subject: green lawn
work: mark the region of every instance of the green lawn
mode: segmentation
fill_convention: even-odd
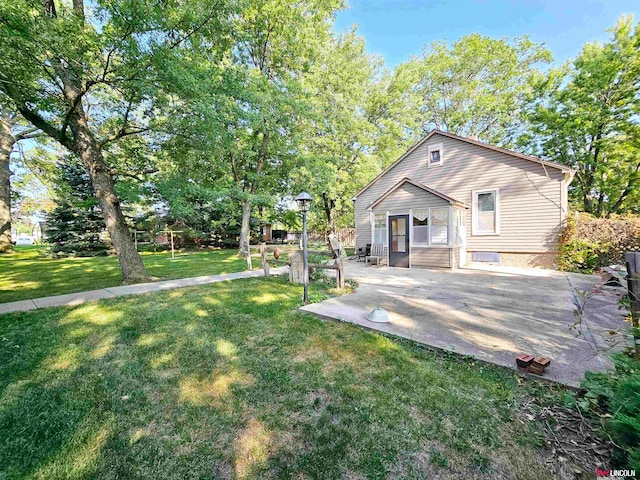
[[[533,447],[541,442],[538,427],[516,419],[514,412],[524,401],[530,402],[534,389],[537,397],[557,398],[551,388],[523,382],[507,370],[430,351],[346,324],[325,322],[297,311],[301,289],[282,278],[257,278],[85,304],[74,308],[56,308],[0,316],[0,478],[86,479],[283,478],[518,478],[543,479],[552,477]],[[325,295],[324,287],[312,284],[311,297],[317,299]]]
[[[52,259],[40,255],[46,249],[33,247],[16,247],[16,251],[10,254],[0,255],[0,303],[103,288],[121,284],[121,272],[117,257],[113,256],[105,257]],[[220,274],[240,271],[246,269],[246,261],[237,257],[237,250],[213,250],[209,251],[178,253],[173,261],[170,252],[142,252],[141,254],[149,275],[163,279],[185,278],[195,276]]]

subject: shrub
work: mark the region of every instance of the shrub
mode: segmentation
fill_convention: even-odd
[[[640,250],[640,217],[636,215],[613,216],[609,218],[597,218],[585,213],[580,213],[567,219],[567,224],[560,239],[558,264],[561,270],[572,271],[591,272],[603,267],[624,262],[624,255],[625,251]]]
[[[640,360],[624,353],[620,353],[614,356],[615,371],[602,373],[587,372],[581,387],[587,390],[581,405],[599,413],[604,410],[605,414],[600,416],[604,419],[604,429],[616,445],[612,461],[614,467],[626,468],[640,470]]]

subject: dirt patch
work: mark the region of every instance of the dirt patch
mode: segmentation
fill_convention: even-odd
[[[582,414],[578,408],[572,409],[561,406],[546,406],[540,407],[532,401],[523,406],[516,416],[517,420],[523,424],[536,421],[540,426],[543,437],[541,447],[538,451],[538,455],[544,464],[553,474],[555,478],[566,479],[590,479],[594,477],[596,468],[607,468],[613,447],[611,442],[601,437],[597,423]]]

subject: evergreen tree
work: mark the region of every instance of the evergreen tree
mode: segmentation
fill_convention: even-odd
[[[54,188],[56,196],[57,207],[48,214],[45,231],[47,240],[51,246],[51,251],[57,254],[70,254],[80,256],[93,256],[106,254],[109,247],[102,239],[105,228],[104,219],[97,200],[93,194],[93,189],[90,178],[82,164],[76,158],[70,158],[59,166]]]

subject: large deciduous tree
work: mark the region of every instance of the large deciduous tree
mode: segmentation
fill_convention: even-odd
[[[87,170],[109,234],[119,259],[124,281],[138,281],[146,278],[146,270],[132,240],[115,187],[111,167],[105,158],[105,151],[112,142],[124,137],[137,134],[148,128],[153,97],[151,92],[154,69],[160,57],[190,38],[194,32],[217,24],[222,17],[222,2],[166,2],[161,4],[123,1],[96,1],[89,10],[82,0],[73,0],[72,5],[52,0],[1,0],[0,5],[0,42],[3,46],[3,54],[0,58],[0,90],[24,118],[79,157]]]
[[[0,253],[5,253],[11,251],[12,247],[11,226],[11,159],[15,146],[19,141],[33,138],[39,134],[37,128],[26,126],[20,121],[20,117],[12,110],[0,104]]]
[[[193,73],[192,81],[181,85],[171,82],[165,82],[181,100],[180,110],[187,110],[190,115],[176,114],[173,126],[180,130],[171,145],[183,153],[173,166],[173,173],[211,189],[221,199],[234,201],[242,212],[239,254],[248,255],[251,216],[254,208],[288,192],[290,171],[301,159],[298,154],[304,118],[311,114],[310,90],[306,84],[310,69],[317,60],[322,47],[330,40],[333,15],[342,4],[341,0],[317,0],[302,2],[287,0],[249,0],[243,4],[242,12],[234,19],[229,47],[221,60],[202,48],[189,58],[184,58],[185,67]]]
[[[286,169],[294,163],[300,131],[298,119],[306,114],[306,92],[304,81],[312,64],[317,60],[322,47],[331,39],[332,20],[336,10],[342,6],[342,0],[316,0],[304,2],[255,0],[249,3],[237,25],[238,41],[232,51],[232,61],[242,73],[244,90],[242,110],[249,115],[233,126],[245,148],[230,156],[234,186],[238,191],[242,208],[242,219],[240,241],[240,251],[243,256],[248,254],[251,209],[254,196],[261,193],[261,189],[269,186],[271,191],[284,190],[287,174]]]
[[[551,62],[551,55],[547,49],[531,41],[527,36],[516,38],[512,43],[505,39],[494,39],[471,33],[450,45],[443,41],[434,42],[424,50],[423,54],[399,66],[395,73],[395,88],[403,93],[407,119],[406,127],[417,132],[419,137],[434,128],[465,136],[477,137],[489,143],[509,145],[519,133],[521,125],[521,108],[531,88],[531,81],[537,72],[536,65]]]
[[[640,212],[640,23],[633,27],[633,17],[622,17],[614,28],[609,43],[588,43],[575,61],[561,68],[553,70],[541,81],[535,94],[537,101],[531,109],[532,134],[526,140],[537,147],[539,153],[552,160],[573,167],[576,173],[571,192],[574,205],[579,209],[600,216],[616,213]]]
[[[311,94],[313,113],[306,119],[304,136],[299,149],[304,162],[292,175],[295,190],[307,190],[315,197],[316,211],[322,212],[323,221],[314,223],[323,225],[329,231],[353,225],[353,206],[350,197],[379,171],[380,165],[376,158],[377,127],[374,123],[381,111],[376,108],[369,108],[369,97],[375,92],[377,75],[381,62],[367,54],[364,40],[352,31],[334,38],[323,47],[305,83]]]

